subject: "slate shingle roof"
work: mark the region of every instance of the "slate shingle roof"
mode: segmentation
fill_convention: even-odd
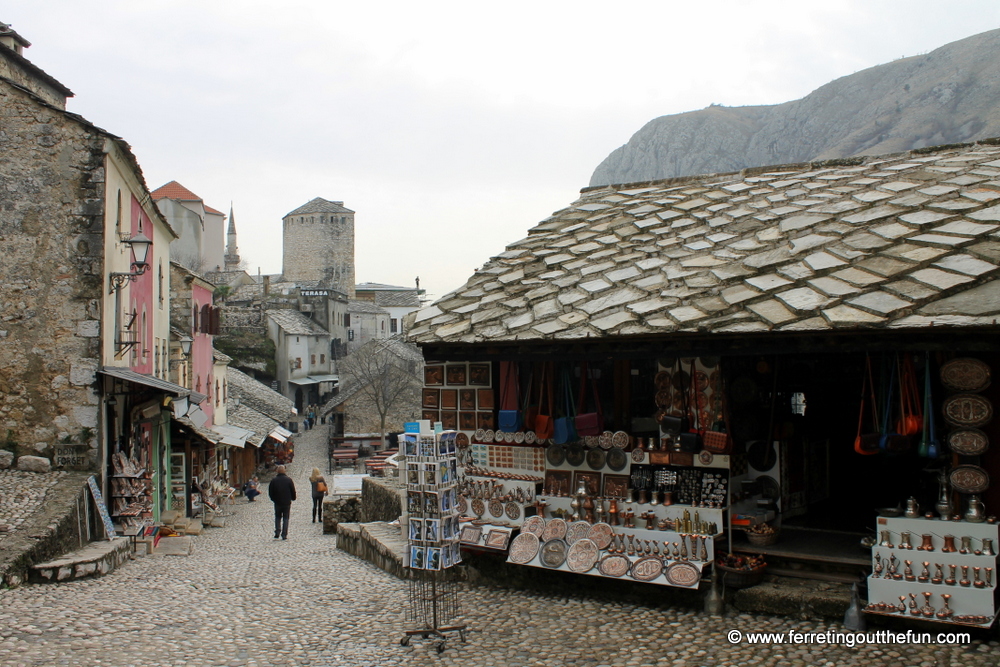
[[[317,197],[312,200],[290,212],[283,217],[298,215],[302,215],[316,213],[353,213],[355,212],[343,206],[343,202],[334,202]]]
[[[420,304],[419,296],[415,290],[397,292],[387,291],[375,293],[375,304],[381,307],[418,307]]]
[[[232,367],[226,367],[229,395],[240,397],[241,405],[245,405],[277,421],[285,421],[289,419],[294,405],[292,401],[246,374]]]
[[[684,332],[818,331],[839,328],[993,325],[1000,307],[1000,142],[991,141],[955,148],[925,149],[904,154],[746,170],[742,172],[584,189],[576,202],[541,222],[473,275],[466,285],[416,313],[410,339],[418,343],[557,339]]]
[[[348,303],[347,309],[349,313],[389,314],[384,309],[372,302],[359,300],[349,300]]]
[[[227,407],[227,424],[253,431],[254,434],[246,439],[253,444],[259,446],[273,429],[280,424],[277,421],[248,406],[243,404],[241,398],[241,404],[238,408]]]
[[[330,335],[325,329],[297,310],[289,309],[272,309],[267,311],[267,316],[276,322],[286,334],[297,335]]]

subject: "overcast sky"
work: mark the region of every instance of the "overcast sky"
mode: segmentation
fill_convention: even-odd
[[[234,204],[241,252],[252,272],[281,272],[281,216],[317,196],[340,201],[356,212],[356,280],[412,285],[416,275],[433,298],[461,286],[474,270],[549,214],[573,201],[599,162],[653,117],[716,105],[776,104],[801,97],[832,79],[905,56],[913,56],[1000,25],[1000,4],[994,0],[837,1],[625,2],[357,2],[286,0],[34,0],[0,3],[0,18],[34,44],[24,55],[77,93],[68,108],[130,142],[152,189],[176,179],[221,211]]]

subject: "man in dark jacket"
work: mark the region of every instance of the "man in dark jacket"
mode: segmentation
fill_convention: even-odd
[[[296,500],[296,492],[293,480],[285,474],[285,466],[279,464],[276,468],[276,475],[269,484],[269,497],[274,504],[275,520],[274,540],[278,538],[287,539],[291,502]]]

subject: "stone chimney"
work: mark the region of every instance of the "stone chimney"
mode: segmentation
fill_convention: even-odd
[[[24,49],[32,45],[8,24],[0,22],[0,76],[11,80],[27,89],[47,103],[65,111],[67,98],[75,95],[68,88],[29,61],[22,55]]]

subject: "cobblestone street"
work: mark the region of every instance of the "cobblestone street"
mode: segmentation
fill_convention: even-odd
[[[449,640],[445,653],[437,655],[433,643],[416,640],[408,647],[398,645],[405,623],[406,585],[370,565],[336,550],[334,537],[322,535],[320,525],[311,523],[308,476],[313,466],[325,469],[322,428],[297,436],[296,460],[289,468],[298,490],[287,541],[272,539],[273,515],[266,493],[255,503],[238,502],[228,525],[197,536],[191,557],[150,556],[133,561],[107,577],[58,585],[35,585],[0,592],[0,665],[222,666],[309,665],[555,665],[865,665],[986,665],[1000,662],[998,644],[977,641],[965,646],[887,645],[852,648],[815,645],[730,645],[726,632],[843,631],[839,624],[810,623],[772,617],[734,616],[715,618],[687,611],[654,609],[571,596],[556,597],[470,587],[463,596],[468,643]]]

